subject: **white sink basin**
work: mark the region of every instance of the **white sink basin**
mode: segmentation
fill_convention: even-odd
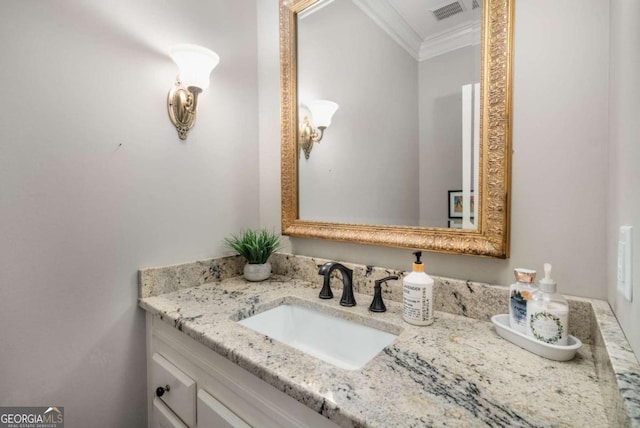
[[[356,370],[361,368],[384,348],[392,343],[397,335],[336,317],[301,306],[292,304],[284,304],[240,321],[238,323],[254,330],[338,367],[350,370]]]

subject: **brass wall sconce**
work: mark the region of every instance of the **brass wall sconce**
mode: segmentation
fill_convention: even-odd
[[[306,114],[300,125],[299,134],[299,146],[305,155],[305,159],[309,159],[310,154],[314,143],[318,143],[322,140],[325,129],[331,124],[332,117],[339,107],[337,103],[326,100],[315,100],[303,105],[310,111],[311,118]]]
[[[185,140],[189,131],[195,124],[197,103],[199,94],[209,86],[209,75],[219,62],[219,56],[214,52],[201,46],[189,44],[181,44],[170,47],[169,55],[179,68],[179,74],[173,87],[168,94],[168,109],[170,120],[176,128],[181,140]]]

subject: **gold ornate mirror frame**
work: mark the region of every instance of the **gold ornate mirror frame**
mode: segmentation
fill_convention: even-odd
[[[313,4],[318,0],[280,0],[280,22],[281,130],[281,146],[282,234],[291,236],[346,241],[363,244],[415,249],[447,253],[475,255],[500,258],[509,258],[511,159],[513,26],[514,0],[484,0],[481,35],[481,63],[480,186],[478,194],[480,210],[477,230],[333,223],[300,220],[298,213],[298,124],[296,14]]]

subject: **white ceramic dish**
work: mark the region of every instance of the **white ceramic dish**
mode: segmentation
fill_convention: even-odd
[[[563,346],[544,343],[525,335],[510,328],[509,323],[509,314],[500,314],[494,315],[491,319],[499,335],[509,341],[531,352],[548,359],[559,361],[567,361],[574,358],[576,351],[582,346],[582,342],[576,337],[569,335],[569,345]]]

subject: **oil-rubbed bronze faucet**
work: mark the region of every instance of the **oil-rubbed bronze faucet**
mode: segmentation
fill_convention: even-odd
[[[334,297],[330,285],[330,280],[331,272],[337,269],[342,273],[343,287],[343,293],[340,301],[340,305],[345,306],[355,306],[356,302],[354,297],[352,280],[354,271],[337,262],[328,262],[321,266],[318,272],[319,275],[324,275],[323,287],[319,294],[319,298],[324,299],[330,299]]]

